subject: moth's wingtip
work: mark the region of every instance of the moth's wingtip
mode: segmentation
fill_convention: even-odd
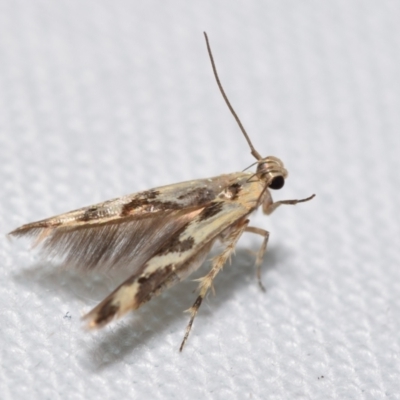
[[[44,238],[48,235],[49,232],[46,232],[45,228],[32,224],[26,224],[28,225],[23,225],[11,231],[5,235],[8,241],[10,242],[14,239],[23,238],[27,238],[32,239],[36,238],[32,244],[32,248],[36,247],[40,243],[42,242]]]
[[[8,242],[12,242],[12,241],[14,237],[13,235],[14,231],[7,233],[5,236]]]
[[[96,322],[92,320],[90,321],[84,321],[84,330],[89,332],[90,331],[95,331],[101,328],[102,327],[95,323]]]
[[[29,236],[35,233],[33,232],[32,232],[24,226],[21,226],[11,231],[6,234],[6,238],[10,241],[11,241],[14,239],[19,238],[25,236]]]
[[[11,239],[11,238],[20,236],[22,233],[21,234],[22,227],[19,227],[7,233],[6,236],[7,238]]]
[[[106,314],[102,308],[102,303],[81,317],[81,319],[84,323],[85,330],[90,331],[98,330],[102,328],[113,320],[118,318],[118,314],[114,313]]]
[[[20,237],[26,235],[32,235],[39,233],[39,231],[45,228],[45,227],[40,225],[36,223],[32,223],[30,224],[26,224],[18,227],[8,233],[7,234],[8,237]]]
[[[12,231],[11,231],[7,233],[6,234],[5,236],[9,239],[11,239],[15,234],[15,230],[14,230]]]
[[[87,331],[91,331],[99,329],[101,326],[96,322],[95,318],[93,318],[92,312],[89,312],[81,317],[81,321],[82,321],[84,325],[84,329]]]

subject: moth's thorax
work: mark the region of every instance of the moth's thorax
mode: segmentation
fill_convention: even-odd
[[[260,180],[264,181],[269,188],[276,189],[280,189],[284,185],[284,181],[287,177],[288,173],[284,166],[283,162],[278,158],[273,156],[269,156],[259,161],[257,168],[256,174]]]

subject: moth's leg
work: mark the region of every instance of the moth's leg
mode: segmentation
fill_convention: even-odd
[[[268,215],[272,213],[277,208],[281,205],[285,204],[288,205],[294,205],[300,203],[309,201],[316,196],[314,194],[304,199],[286,200],[274,202],[272,201],[272,197],[269,195],[265,200],[263,204],[263,212]]]
[[[260,235],[264,237],[264,239],[260,248],[257,254],[256,262],[255,263],[257,276],[259,285],[261,289],[261,290],[265,291],[265,289],[262,283],[261,278],[261,266],[263,259],[264,255],[266,251],[269,238],[269,232],[263,229],[255,227],[251,227],[249,226],[245,228],[245,232],[248,232]]]
[[[234,250],[238,240],[247,227],[249,220],[247,219],[242,219],[234,225],[230,227],[230,231],[228,235],[224,240],[227,244],[222,253],[213,258],[211,269],[207,275],[200,279],[199,290],[199,295],[191,308],[188,310],[191,315],[190,320],[187,326],[182,343],[180,347],[181,352],[188,338],[195,317],[205,296],[212,285],[214,279],[218,273],[223,267],[228,258],[229,258]]]

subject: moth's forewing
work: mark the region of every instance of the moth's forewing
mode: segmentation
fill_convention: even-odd
[[[176,210],[182,210],[193,207],[197,208],[210,202],[220,193],[223,188],[236,178],[238,174],[228,174],[206,179],[192,180],[156,188],[124,196],[93,205],[85,207],[65,213],[49,218],[24,225],[10,232],[10,235],[19,236],[33,234],[37,234],[37,230],[70,227],[76,228],[81,227],[92,228],[92,225],[109,223],[129,217],[133,217],[137,218],[149,216],[157,216],[156,214],[162,212]]]
[[[159,250],[143,266],[138,269],[139,273],[134,274],[122,284],[109,296],[86,316],[89,327],[93,328],[103,326],[115,317],[120,317],[131,309],[136,309],[156,295],[187,276],[197,268],[203,261],[215,240],[224,234],[235,223],[253,211],[258,204],[259,197],[264,189],[259,180],[248,182],[249,174],[242,174],[242,177],[226,188],[219,194],[215,200],[202,209],[193,211],[194,218],[179,230],[168,238]]]
[[[240,177],[243,173],[236,173],[205,179],[189,181],[157,188],[137,193],[76,210],[50,218],[25,225],[9,233],[15,236],[28,236],[36,238],[36,244],[40,243],[43,256],[58,257],[60,262],[67,266],[75,266],[87,269],[101,268],[115,268],[125,265],[135,270],[148,260],[169,237],[192,219],[191,211],[201,209],[214,200],[218,194]]]

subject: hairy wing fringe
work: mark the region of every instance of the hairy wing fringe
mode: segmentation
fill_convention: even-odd
[[[171,211],[165,212],[157,218],[125,218],[102,224],[93,224],[76,226],[70,225],[51,228],[45,227],[34,227],[27,230],[15,231],[11,233],[16,236],[26,236],[37,239],[33,244],[41,244],[41,253],[44,257],[52,259],[57,258],[64,265],[87,269],[93,269],[99,267],[106,269],[113,268],[126,264],[131,268],[133,261],[135,266],[139,266],[146,262],[171,235],[183,226],[202,210],[194,211]]]

